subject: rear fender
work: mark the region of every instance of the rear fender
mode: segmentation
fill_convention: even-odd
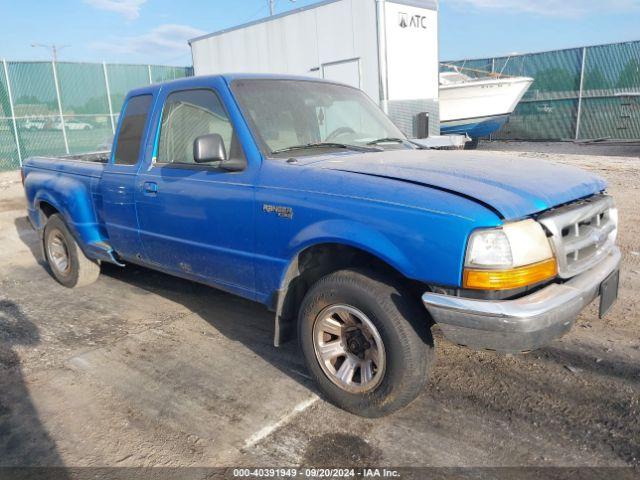
[[[70,176],[51,175],[43,172],[31,172],[27,177],[25,184],[25,189],[29,203],[29,218],[36,229],[42,234],[47,218],[43,211],[42,204],[47,203],[60,213],[74,237],[83,251],[91,258],[110,260],[108,253],[106,258],[101,258],[110,250],[107,245],[108,238],[104,229],[100,224],[95,211],[93,196],[88,185],[84,181],[94,181],[85,177],[81,180]]]

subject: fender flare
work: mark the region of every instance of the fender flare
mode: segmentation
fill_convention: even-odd
[[[280,346],[292,336],[292,320],[285,311],[287,302],[291,301],[287,296],[292,283],[301,274],[298,261],[302,253],[311,248],[326,245],[339,245],[349,247],[366,253],[380,260],[405,276],[409,278],[411,270],[411,263],[402,251],[385,235],[365,224],[342,220],[326,220],[308,226],[297,234],[290,243],[290,259],[280,276],[279,287],[274,296],[275,300],[272,305],[275,311],[275,323],[274,346]]]
[[[81,248],[89,257],[111,261],[110,248],[107,248],[108,240],[98,221],[93,202],[92,193],[86,185],[76,179],[61,176],[53,177],[48,176],[40,177],[34,172],[27,177],[26,187],[28,198],[33,198],[30,202],[30,217],[36,229],[41,233],[44,228],[45,218],[40,207],[41,203],[45,202],[57,210],[63,218],[69,229]]]

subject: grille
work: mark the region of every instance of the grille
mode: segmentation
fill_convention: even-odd
[[[617,213],[612,197],[604,195],[597,195],[587,199],[552,210],[540,216],[538,220],[550,233],[550,240],[558,261],[559,277],[564,278],[570,278],[591,268],[610,252],[615,243],[618,222]]]

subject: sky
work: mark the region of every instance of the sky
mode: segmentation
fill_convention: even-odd
[[[147,63],[191,66],[191,57],[187,40],[197,36],[265,17],[268,13],[268,0],[0,0],[0,57],[9,60],[44,60],[52,58],[50,49],[30,46],[34,44],[67,46],[59,49],[59,60],[97,62]],[[640,40],[640,0],[440,0],[440,56],[442,60],[488,57],[630,40]],[[281,12],[312,4],[318,0],[276,0],[276,11]]]

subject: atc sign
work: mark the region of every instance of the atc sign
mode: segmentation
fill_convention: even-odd
[[[408,15],[410,14],[399,12],[399,24],[401,28],[408,28],[427,29],[427,17],[420,15]]]

